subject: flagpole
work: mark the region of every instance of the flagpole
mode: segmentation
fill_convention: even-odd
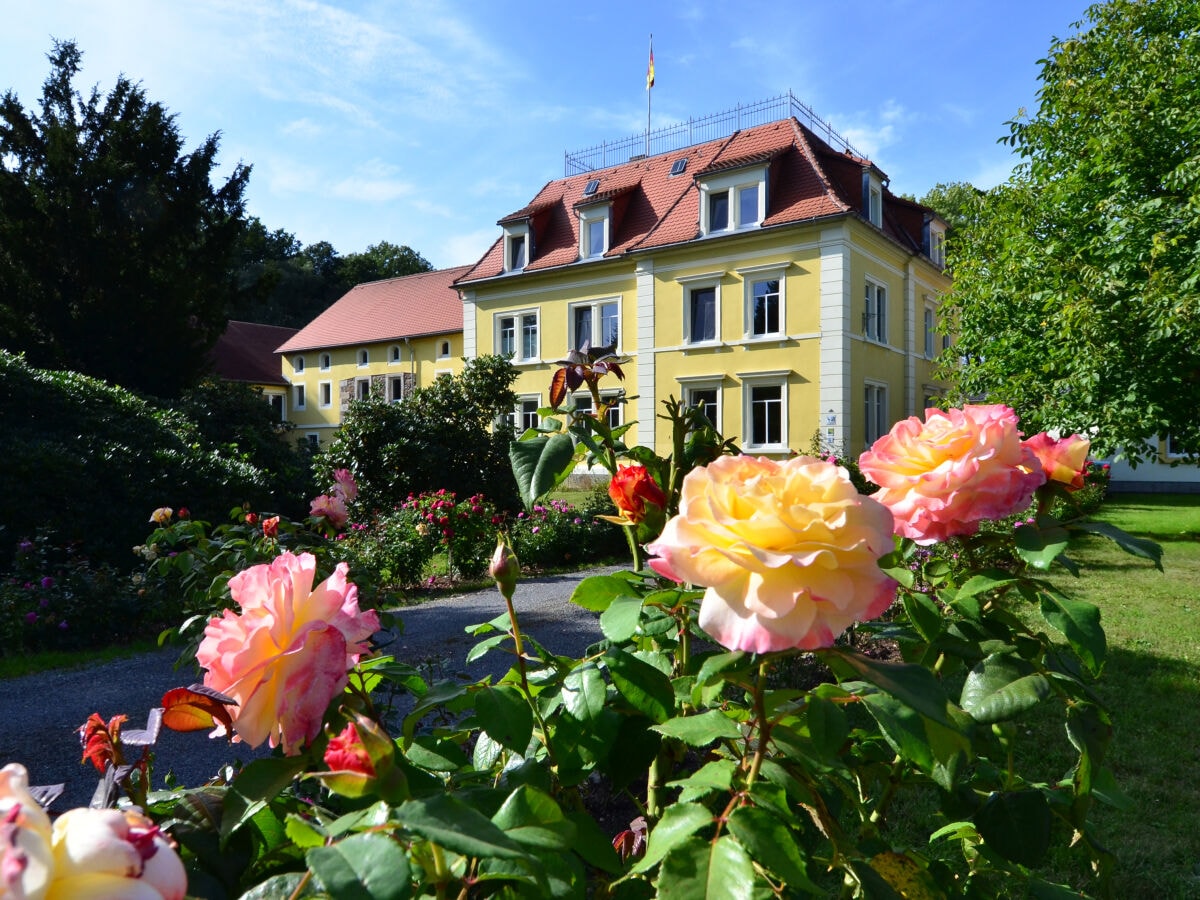
[[[649,140],[651,117],[651,98],[654,76],[653,47],[652,32],[649,41],[649,60],[647,80],[647,123],[645,143],[645,156],[649,157]]]

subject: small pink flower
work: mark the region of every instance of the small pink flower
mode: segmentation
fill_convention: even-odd
[[[355,480],[349,469],[341,468],[334,471],[333,475],[335,484],[332,491],[335,495],[339,495],[347,503],[355,500],[358,494],[358,488]]]
[[[322,494],[315,498],[310,504],[310,515],[318,517],[324,517],[333,528],[342,528],[348,520],[348,513],[343,499],[339,496]]]

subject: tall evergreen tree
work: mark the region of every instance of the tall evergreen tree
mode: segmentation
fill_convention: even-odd
[[[38,112],[27,112],[11,90],[0,97],[0,347],[25,353],[32,364],[46,368],[72,369],[157,396],[174,397],[203,372],[206,352],[225,327],[227,307],[236,290],[232,256],[245,225],[243,195],[251,169],[239,164],[223,184],[213,187],[218,135],[213,135],[187,153],[174,118],[161,104],[148,100],[142,88],[122,75],[105,97],[95,87],[86,98],[73,86],[83,57],[73,42],[55,42]]]

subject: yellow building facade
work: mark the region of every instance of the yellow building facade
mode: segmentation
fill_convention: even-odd
[[[509,354],[518,369],[518,425],[536,425],[536,410],[546,405],[551,375],[571,348],[609,346],[627,360],[624,383],[607,375],[601,384],[604,394],[622,391],[626,401],[613,419],[637,422],[625,440],[669,453],[669,424],[657,417],[669,396],[701,407],[725,437],[733,437],[745,452],[776,456],[808,451],[815,437],[823,448],[856,454],[903,416],[920,413],[939,392],[932,366],[945,341],[938,329],[939,297],[950,287],[941,256],[944,224],[929,210],[890,194],[885,175],[867,159],[834,149],[793,117],[736,132],[724,138],[551,181],[527,206],[502,220],[497,244],[456,283],[464,303],[464,352]]]
[[[451,283],[467,269],[459,267],[358,285],[276,349],[287,388],[285,418],[295,425],[296,432],[315,447],[325,446],[341,423],[352,400],[380,397],[396,403],[410,395],[415,388],[429,386],[439,375],[458,375],[463,367],[461,304]]]

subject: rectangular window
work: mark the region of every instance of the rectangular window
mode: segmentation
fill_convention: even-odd
[[[1166,449],[1167,455],[1173,457],[1186,455],[1187,451],[1182,442],[1178,440],[1174,434],[1168,434],[1166,442]]]
[[[689,408],[699,407],[709,422],[715,428],[719,428],[718,415],[718,387],[702,387],[688,387],[685,392],[686,403]]]
[[[267,400],[275,416],[281,421],[285,419],[284,403],[285,399],[282,394],[271,394],[267,396]]]
[[[369,400],[371,393],[371,383],[369,379],[363,378],[361,379],[356,379],[356,383],[355,387],[356,393],[356,399],[361,400]]]
[[[319,433],[312,432],[306,433],[305,437],[311,449],[318,449],[320,441]]]
[[[605,421],[610,429],[618,427],[621,423],[621,403],[617,402],[617,397],[612,395],[601,395],[602,402],[609,404],[606,411]],[[589,413],[593,412],[592,398],[590,393],[582,392],[574,395],[575,407],[578,413]]]
[[[709,193],[708,205],[709,219],[709,231],[719,231],[727,229],[729,224],[729,191],[724,191]]]
[[[540,423],[540,417],[538,413],[539,405],[539,400],[535,399],[528,399],[521,402],[519,423],[521,432],[531,429],[536,429]]]
[[[319,393],[318,401],[321,408],[328,408],[332,406],[332,389],[331,382],[324,381],[319,383],[318,387]]]
[[[405,398],[405,377],[394,377],[389,379],[388,398],[390,402],[399,402]]]
[[[586,245],[588,257],[602,256],[606,250],[605,241],[606,219],[587,221]]]
[[[924,311],[924,353],[927,358],[933,358],[936,352],[935,329],[936,323],[934,310],[930,307],[926,307]]]
[[[532,360],[538,358],[538,317],[535,312],[497,316],[495,320],[495,344],[498,354],[511,357],[516,362]]]
[[[749,394],[750,417],[749,444],[756,446],[772,445],[778,446],[783,444],[783,386],[779,384],[750,385]]]
[[[863,317],[863,332],[868,339],[882,343],[887,343],[887,290],[884,286],[868,280],[865,289],[865,303]]]
[[[619,303],[615,301],[610,302],[578,305],[573,307],[573,333],[571,337],[572,346],[576,349],[582,349],[586,344],[589,348],[608,347],[615,351],[619,341]]]
[[[691,289],[689,296],[687,342],[692,343],[715,341],[717,336],[716,321],[716,289],[712,287]]]
[[[883,385],[866,383],[865,387],[864,406],[865,440],[868,446],[873,444],[888,431],[887,399],[887,387]]]
[[[743,227],[757,223],[759,219],[759,189],[757,184],[741,187],[737,190],[739,207],[738,220],[738,226]]]
[[[305,385],[301,384],[294,386],[294,401],[293,405],[294,409],[299,410],[305,409],[305,399],[306,401]]]
[[[778,279],[753,282],[751,302],[751,335],[759,336],[781,333],[780,310],[780,283]]]
[[[869,196],[869,216],[871,223],[878,227],[882,227],[882,192],[878,187],[871,186]]]
[[[524,234],[519,236],[515,236],[510,239],[510,270],[520,270],[525,266],[526,260],[526,242]]]

